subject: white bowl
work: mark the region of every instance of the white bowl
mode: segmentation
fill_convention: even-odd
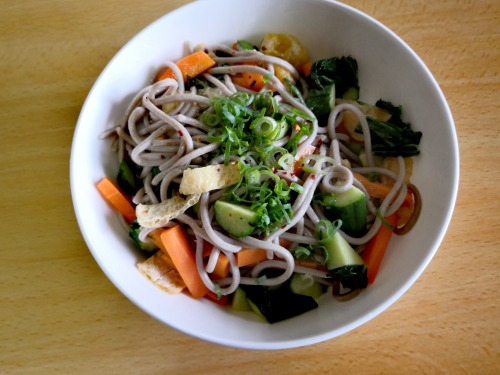
[[[396,301],[419,277],[437,250],[449,224],[457,193],[459,168],[458,145],[452,117],[444,96],[432,75],[417,55],[397,36],[383,25],[359,11],[335,1],[319,0],[205,0],[191,3],[164,16],[147,27],[121,49],[98,78],[82,109],[75,132],[70,163],[72,196],[78,222],[87,244],[100,267],[119,290],[141,309],[171,327],[203,340],[234,347],[258,349],[276,349],[303,346],[330,339],[349,331],[372,319]],[[103,200],[94,186],[101,177],[115,175],[117,168],[116,157],[109,151],[109,143],[98,139],[100,133],[114,125],[135,93],[147,84],[154,71],[166,60],[175,60],[184,55],[186,42],[201,43],[232,42],[240,38],[257,42],[268,32],[284,32],[298,36],[315,59],[350,54],[358,60],[361,100],[372,103],[381,98],[403,105],[405,119],[411,122],[414,129],[422,131],[421,154],[416,160],[412,181],[420,190],[423,200],[421,215],[417,225],[407,235],[394,238],[387,252],[375,283],[350,302],[337,302],[328,295],[321,299],[319,308],[293,319],[270,325],[247,313],[237,313],[228,308],[222,308],[207,300],[195,300],[185,295],[168,296],[144,278],[135,268],[139,257],[114,211]]]

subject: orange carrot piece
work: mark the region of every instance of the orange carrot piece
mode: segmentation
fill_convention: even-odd
[[[203,51],[198,51],[187,56],[178,61],[176,64],[178,66],[182,73],[184,81],[185,83],[187,81],[188,77],[193,78],[199,75],[208,69],[214,66],[216,63],[208,54]],[[162,80],[167,78],[171,78],[175,79],[175,75],[172,69],[167,69],[158,75],[157,81]]]
[[[191,248],[187,234],[180,225],[176,225],[176,226],[163,230],[160,236],[162,243],[187,287],[189,291],[194,298],[200,298],[206,295],[209,290],[203,282],[198,272],[194,253]]]
[[[203,258],[209,257],[214,247],[210,242],[204,241],[202,254]]]
[[[97,189],[109,204],[122,214],[126,221],[130,224],[135,220],[136,215],[135,210],[130,201],[124,193],[120,190],[116,184],[107,177],[103,177],[97,184]]]
[[[162,228],[158,228],[148,234],[149,239],[159,248],[164,252],[166,252],[166,250],[161,240],[161,233],[162,233],[164,229]]]
[[[361,255],[368,269],[368,282],[373,284],[392,235],[393,229],[389,228],[383,223],[377,233],[367,243],[364,250]],[[395,213],[385,218],[385,219],[389,225],[393,227],[396,225],[398,217],[397,213]]]
[[[303,75],[303,76],[307,78],[310,75],[313,63],[314,62],[310,61],[305,63],[300,67],[300,71]]]
[[[243,73],[239,73],[233,76],[232,79],[233,83],[243,87],[257,92],[261,90],[265,85],[264,78],[261,74],[250,72],[245,72]]]
[[[209,291],[206,295],[205,297],[210,300],[214,302],[219,305],[226,305],[228,302],[228,295],[216,296],[218,295],[211,291]]]
[[[164,229],[162,228],[158,228],[148,234],[149,239],[161,250],[161,254],[160,256],[163,261],[170,266],[174,268],[175,268],[175,266],[172,260],[166,250],[161,240],[161,233],[162,233]]]
[[[264,250],[256,248],[242,248],[239,252],[235,254],[236,258],[236,263],[238,267],[242,267],[252,265],[267,259],[267,252]]]
[[[388,195],[392,188],[392,186],[378,182],[372,182],[362,175],[357,173],[353,173],[354,177],[360,181],[360,182],[365,188],[370,196],[374,198],[383,199]],[[410,208],[413,204],[412,194],[411,191],[408,191],[404,201],[403,205]]]
[[[217,260],[214,270],[211,275],[216,279],[221,279],[227,277],[229,274],[229,269],[230,264],[229,259],[225,254],[221,253],[220,253]]]
[[[229,259],[226,255],[221,252],[218,257],[214,270],[211,274],[214,279],[221,279],[227,277],[229,274],[229,268],[230,264]],[[204,245],[202,254],[204,259],[210,256],[213,249],[213,245],[211,243],[204,241]]]

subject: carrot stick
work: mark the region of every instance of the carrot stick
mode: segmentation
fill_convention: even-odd
[[[175,268],[175,266],[172,260],[166,250],[161,239],[161,233],[162,233],[164,229],[162,228],[158,228],[148,234],[149,239],[161,250],[161,254],[160,256],[163,261],[170,266],[174,268]]]
[[[193,78],[197,76],[215,65],[216,63],[208,54],[203,51],[198,51],[187,56],[178,61],[176,64],[178,66],[182,73],[184,81],[185,83],[187,81],[188,77]],[[175,79],[175,75],[172,69],[168,69],[159,72],[157,80],[158,81],[168,78],[172,78]]]
[[[230,264],[229,259],[226,255],[221,252],[218,257],[214,270],[211,274],[214,279],[221,279],[227,277],[229,274],[229,268]],[[204,241],[203,253],[203,258],[206,258],[210,256],[214,246],[211,243]]]
[[[217,260],[214,270],[211,275],[216,279],[222,279],[228,276],[229,274],[229,265],[230,267],[229,258],[225,255],[226,254],[220,253]]]
[[[149,239],[159,248],[164,252],[166,252],[166,250],[161,240],[161,233],[162,233],[164,229],[162,228],[157,228],[148,234]]]
[[[238,267],[242,267],[255,264],[259,262],[267,259],[267,252],[264,250],[256,248],[243,248],[235,254],[236,259],[236,263]]]
[[[370,196],[374,198],[380,199],[384,199],[388,195],[392,188],[392,186],[388,185],[378,182],[372,182],[362,175],[357,173],[353,173],[354,177],[360,181],[360,182],[365,188]],[[407,207],[411,207],[413,203],[412,195],[411,191],[408,191],[404,201],[403,205]]]
[[[364,250],[361,255],[368,269],[368,282],[373,283],[377,274],[384,255],[386,251],[394,229],[390,229],[383,223],[377,233],[367,243]],[[396,225],[398,217],[397,213],[395,213],[385,218],[388,224],[392,227]]]
[[[261,90],[265,86],[264,78],[261,74],[250,72],[246,72],[242,73],[238,73],[232,77],[232,82],[235,84],[243,87],[257,92]]]
[[[107,177],[103,177],[97,184],[97,188],[98,190],[108,203],[124,216],[125,220],[130,224],[135,220],[136,215],[135,210],[131,203],[124,193],[118,188],[116,184]]]
[[[191,248],[187,234],[180,225],[176,225],[176,226],[163,230],[160,236],[162,243],[187,287],[189,291],[194,298],[200,298],[206,295],[209,291],[203,282],[198,272],[194,253]]]
[[[210,300],[214,302],[219,305],[226,305],[228,302],[228,295],[218,296],[214,292],[210,291],[206,294],[206,296],[205,297]]]

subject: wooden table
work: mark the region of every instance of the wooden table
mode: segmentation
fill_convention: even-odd
[[[456,122],[461,154],[460,190],[451,226],[437,254],[424,274],[404,296],[376,319],[341,337],[309,347],[271,352],[263,352],[226,348],[189,337],[165,326],[145,314],[125,298],[108,280],[93,259],[80,234],[73,211],[69,187],[69,156],[74,127],[83,102],[98,75],[113,55],[136,33],[163,14],[182,5],[186,0],[115,1],[26,0],[22,1],[2,1],[0,16],[1,125],[4,130],[0,137],[0,252],[0,374],[164,374],[230,373],[235,374],[309,374],[333,372],[343,374],[500,374],[499,270],[500,266],[500,124],[499,98],[500,92],[500,5],[496,0],[459,1],[455,0],[349,0],[345,2],[380,20],[404,39],[423,59],[435,76],[448,100]]]

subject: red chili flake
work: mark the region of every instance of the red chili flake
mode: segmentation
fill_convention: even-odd
[[[262,46],[261,48],[261,52],[262,50],[263,52],[267,50],[266,46]]]
[[[318,142],[318,146],[321,146],[323,144],[323,140],[321,139],[319,139]]]
[[[274,172],[272,173],[277,173],[277,170],[274,166],[272,171]]]
[[[311,174],[311,179],[314,180],[315,180],[316,176],[313,174],[312,176]]]
[[[179,136],[181,136],[182,138],[183,135],[182,131],[178,131]]]
[[[288,173],[285,171],[281,174],[286,175]]]
[[[221,172],[221,169],[219,168],[217,168],[217,172]]]
[[[281,229],[283,229],[287,226],[285,225],[283,225],[282,224]]]
[[[256,80],[253,80],[251,84],[250,85],[251,89],[252,88],[255,86],[256,82]]]

